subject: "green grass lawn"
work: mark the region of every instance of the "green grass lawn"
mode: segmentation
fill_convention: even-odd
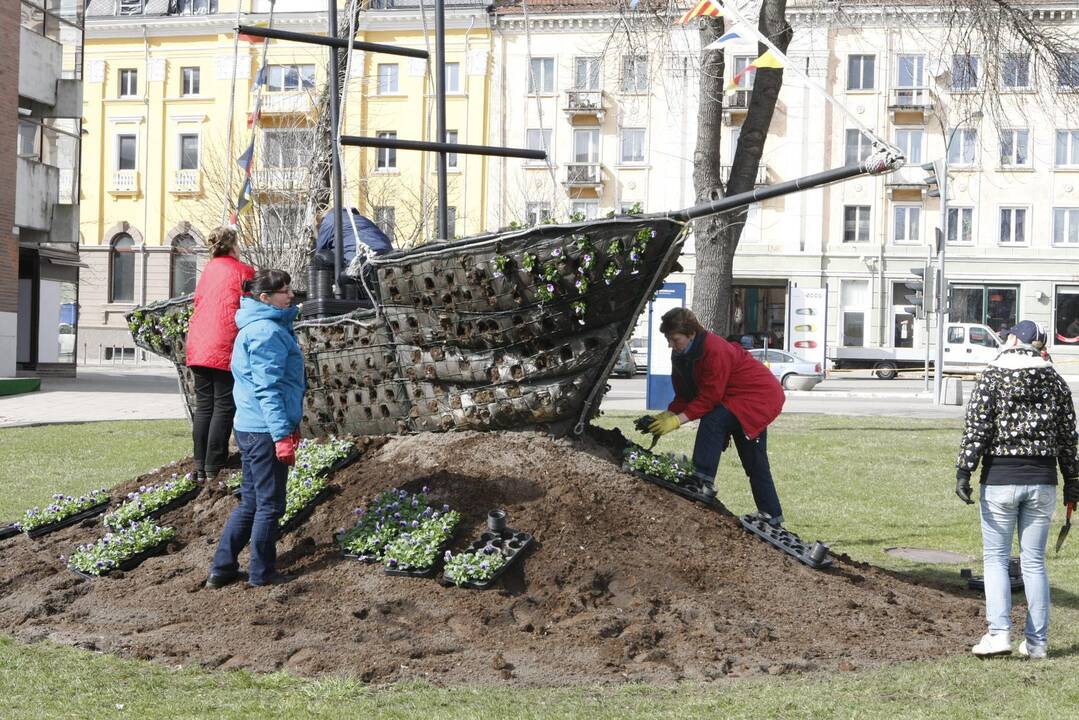
[[[966,655],[943,662],[908,663],[867,671],[733,681],[707,686],[522,689],[465,687],[443,688],[411,683],[376,689],[344,677],[311,681],[280,674],[208,671],[124,660],[44,643],[27,646],[0,635],[0,717],[7,719],[132,717],[463,718],[837,718],[1041,718],[1061,720],[1075,716],[1079,701],[1079,603],[1079,540],[1078,536],[1048,563],[1054,597],[1050,660],[1040,663],[1009,659],[982,662]],[[825,539],[836,550],[910,575],[957,578],[956,567],[912,564],[887,555],[882,549],[893,546],[932,547],[980,556],[976,507],[962,505],[952,494],[959,422],[884,418],[852,418],[794,415],[782,417],[769,432],[770,455],[788,526],[807,539]],[[0,518],[9,518],[55,491],[73,492],[110,484],[189,453],[189,438],[183,421],[108,423],[0,430],[0,465],[5,479]],[[724,457],[718,481],[720,498],[736,513],[753,510],[747,482],[732,451]],[[657,450],[690,453],[694,432],[686,427],[663,439]],[[600,420],[634,438],[629,414],[612,414]]]

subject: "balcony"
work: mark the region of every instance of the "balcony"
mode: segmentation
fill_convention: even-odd
[[[602,121],[605,115],[604,96],[602,91],[580,90],[569,90],[567,94],[567,100],[564,112],[570,120],[578,118],[594,117],[597,122]]]
[[[58,42],[26,28],[20,27],[18,67],[18,95],[51,107],[56,101],[56,87],[61,75],[63,46]]]
[[[566,167],[566,177],[564,184],[567,189],[591,189],[598,192],[603,188],[602,165],[598,163],[568,163]]]
[[[754,182],[754,186],[768,185],[768,170],[766,165],[762,163],[758,165]],[[733,166],[729,165],[722,165],[720,169],[720,178],[722,183],[726,185],[730,177],[731,171]]]
[[[197,194],[201,192],[201,172],[197,169],[183,169],[174,171],[170,192],[176,194]]]
[[[744,89],[742,90],[737,90],[729,96],[726,104],[723,109],[723,120],[724,124],[730,125],[735,118],[744,118],[748,110],[752,91],[751,89]]]
[[[15,226],[44,231],[49,231],[53,207],[59,200],[59,169],[29,158],[18,158],[17,171],[15,181]]]
[[[109,182],[108,191],[113,194],[135,194],[139,192],[139,174],[137,170],[117,170],[113,172]]]
[[[927,188],[925,181],[926,172],[917,164],[903,166],[896,171],[885,174],[885,184],[889,192],[894,198],[897,191],[919,191],[923,198]]]
[[[283,168],[266,168],[253,171],[252,176],[252,189],[257,192],[281,192],[304,191],[308,189],[309,167],[285,167]]]
[[[933,104],[932,96],[928,88],[918,87],[892,88],[890,95],[888,109],[894,121],[896,115],[901,113],[908,115],[921,115],[923,122],[927,113],[932,110]]]
[[[313,112],[314,104],[312,96],[308,91],[287,91],[285,92],[264,92],[261,99],[260,115],[267,116],[298,114],[308,114]]]

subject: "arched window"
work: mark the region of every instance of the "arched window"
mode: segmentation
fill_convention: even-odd
[[[197,277],[197,256],[196,251],[197,245],[194,239],[188,234],[180,234],[172,242],[170,262],[170,298],[193,293],[195,289]]]
[[[135,267],[134,248],[134,241],[128,233],[119,233],[112,239],[110,251],[110,302],[133,302],[135,281],[134,274]]]

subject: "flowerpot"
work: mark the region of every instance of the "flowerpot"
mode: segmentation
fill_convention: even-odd
[[[809,558],[818,564],[826,558],[828,553],[828,547],[819,541],[814,543],[809,552]]]
[[[507,514],[504,510],[498,509],[494,509],[489,512],[487,518],[487,527],[493,532],[500,532],[506,528]]]

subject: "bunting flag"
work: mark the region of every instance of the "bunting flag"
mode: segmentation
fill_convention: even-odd
[[[236,161],[239,166],[244,170],[245,176],[249,176],[253,157],[254,147],[254,139],[253,137],[248,147],[240,157]]]
[[[777,56],[772,50],[767,50],[754,60],[738,73],[732,77],[731,81],[725,86],[724,91],[725,96],[741,89],[748,89],[739,87],[742,78],[750,71],[762,68],[783,68],[785,65],[782,59]]]
[[[747,32],[742,24],[739,23],[730,28],[727,32],[705,47],[705,51],[720,49],[731,43],[740,40],[744,40],[752,37],[751,33]]]
[[[235,225],[238,218],[250,205],[251,193],[251,180],[249,175],[245,179],[240,191],[239,197],[236,204],[236,208],[232,215],[233,219],[232,224]]]
[[[268,39],[260,36],[251,35],[240,33],[238,36],[238,40],[253,43],[263,42]],[[261,21],[249,24],[254,27],[268,27],[270,23],[266,21]]]
[[[247,115],[247,127],[249,130],[253,129],[260,119],[261,113],[260,109],[256,108],[257,109]]]
[[[719,17],[723,15],[723,11],[717,0],[699,0],[699,2],[676,21],[676,24],[685,24],[694,18],[706,16],[711,17]]]

